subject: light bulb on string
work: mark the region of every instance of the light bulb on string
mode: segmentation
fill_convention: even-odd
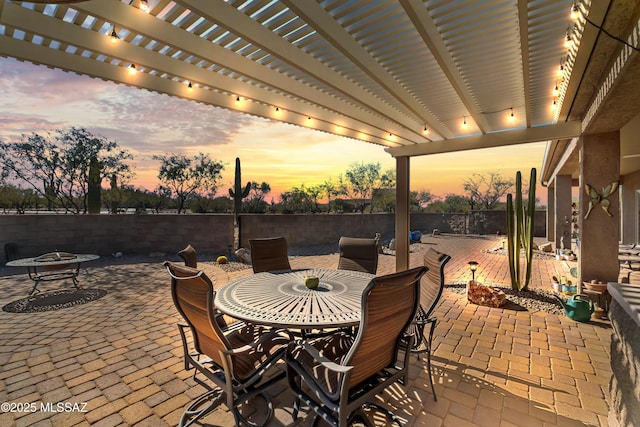
[[[566,49],[570,49],[571,48],[573,43],[570,31],[568,30],[566,34],[564,42],[564,46]]]
[[[513,108],[510,108],[511,111],[509,117],[509,121],[511,122],[515,122],[515,117],[514,113]]]
[[[131,64],[128,69],[129,70],[129,74],[134,75],[138,72],[137,71],[135,64]]]
[[[112,28],[112,31],[110,35],[110,39],[112,43],[117,43],[119,39],[119,37],[115,30],[115,24]]]
[[[578,4],[574,1],[572,5],[571,11],[570,14],[570,19],[575,22],[580,18],[581,14]]]
[[[461,126],[464,130],[467,127],[466,116],[464,116],[463,122]]]
[[[559,90],[558,83],[556,82],[555,86],[552,92],[553,96],[555,97],[559,96],[560,92]]]
[[[554,99],[551,106],[551,110],[554,111],[557,109],[557,101],[555,97]]]

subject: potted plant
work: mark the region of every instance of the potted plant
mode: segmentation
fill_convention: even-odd
[[[557,276],[552,276],[553,281],[552,286],[554,291],[557,292],[561,292],[562,290],[562,285],[560,279],[559,280]]]

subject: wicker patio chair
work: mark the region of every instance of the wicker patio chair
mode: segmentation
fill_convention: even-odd
[[[264,394],[265,390],[283,379],[286,374],[283,369],[276,373],[273,369],[278,369],[276,363],[282,359],[286,346],[292,338],[277,331],[268,331],[258,326],[248,325],[238,322],[224,332],[215,320],[216,312],[214,304],[215,293],[211,282],[204,272],[174,263],[164,262],[171,277],[171,288],[174,304],[187,324],[178,324],[183,346],[185,366],[186,371],[195,368],[194,378],[209,390],[189,405],[185,410],[180,421],[180,426],[187,426],[209,413],[224,402],[233,414],[236,425],[265,425],[273,416],[273,407],[268,397]],[[258,424],[248,420],[239,410],[239,406],[259,396],[265,400],[267,409],[263,422]],[[202,373],[213,385],[198,378],[195,373]],[[191,344],[187,338],[187,328],[191,331]]]
[[[185,248],[178,252],[178,254],[183,260],[186,266],[193,268],[197,268],[197,253],[195,249],[189,243]]]
[[[346,237],[342,236],[339,241],[339,254],[338,269],[364,272],[372,274],[376,274],[378,262],[378,249],[379,241],[374,238],[362,238]]]
[[[447,263],[452,258],[448,255],[431,248],[426,251],[424,258],[424,265],[429,269],[421,282],[420,299],[420,303],[414,320],[408,331],[415,335],[414,345],[412,351],[416,353],[427,352],[427,366],[429,374],[429,379],[434,398],[437,401],[432,375],[431,362],[431,353],[433,336],[437,320],[432,314],[440,300],[445,283],[445,275],[444,270]],[[428,333],[425,334],[425,327],[429,325]]]
[[[291,268],[288,257],[288,249],[285,237],[275,237],[273,238],[263,238],[249,239],[252,266],[254,273],[284,270],[290,270]]]
[[[357,419],[361,419],[366,425],[371,425],[362,407],[372,407],[385,412],[390,419],[400,425],[398,418],[385,408],[373,403],[377,394],[398,381],[406,385],[409,364],[410,348],[414,337],[404,333],[415,315],[419,302],[419,283],[427,268],[418,267],[409,270],[375,278],[363,291],[361,322],[356,336],[341,332],[312,341],[298,341],[289,345],[286,354],[288,382],[296,398],[293,415],[296,419],[300,401],[308,404],[315,413],[329,424],[338,427],[346,426]]]

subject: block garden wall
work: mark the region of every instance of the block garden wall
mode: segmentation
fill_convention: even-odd
[[[40,214],[36,215],[0,215],[0,244],[16,243],[21,257],[35,256],[54,250],[82,253],[96,253],[103,256],[118,252],[125,254],[147,254],[154,252],[175,253],[190,242],[202,254],[228,254],[228,247],[234,243],[233,215],[164,214],[158,215],[67,215]],[[242,215],[241,246],[248,247],[248,238],[284,235],[291,247],[310,245],[336,244],[341,236],[374,237],[378,231],[386,241],[395,236],[395,216],[391,214],[350,214]],[[494,234],[498,231],[504,234],[504,211],[465,214],[411,214],[411,230],[429,234],[435,229],[448,234]],[[537,215],[536,236],[545,236],[545,213],[541,210]]]
[[[57,215],[37,214],[39,215],[0,215],[0,241],[3,246],[8,242],[17,244],[20,257],[36,256],[53,250],[81,253],[93,253],[104,256],[117,252],[125,254],[147,254],[155,252],[175,253],[189,243],[202,253],[227,253],[229,244],[233,242],[233,215]]]

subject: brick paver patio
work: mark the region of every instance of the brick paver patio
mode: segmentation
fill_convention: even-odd
[[[175,323],[180,320],[171,300],[167,275],[158,259],[140,263],[127,263],[126,257],[88,267],[81,277],[83,287],[104,289],[109,293],[97,301],[61,310],[30,314],[0,313],[0,402],[31,404],[19,412],[0,412],[0,426],[69,426],[76,425],[111,426],[127,425],[146,426],[176,425],[185,406],[205,390],[183,368],[179,335]],[[538,426],[607,425],[608,401],[610,324],[605,320],[579,324],[563,316],[502,309],[491,309],[468,304],[465,297],[446,290],[437,312],[440,321],[436,330],[434,369],[438,402],[433,400],[425,370],[425,361],[413,355],[410,384],[395,387],[383,396],[384,404],[392,408],[409,426]],[[506,257],[482,252],[500,245],[499,237],[475,237],[430,236],[423,239],[422,248],[433,246],[453,256],[446,270],[448,283],[469,280],[468,261],[475,260],[481,264],[476,277],[482,281],[507,284],[509,276]],[[26,297],[31,285],[22,271],[4,270],[0,282],[0,305]],[[310,425],[311,419],[305,411],[296,423],[291,420],[292,398],[284,384],[273,393],[276,416],[270,425]],[[551,274],[568,274],[568,266],[554,259],[536,259],[532,287],[549,287]],[[306,266],[336,268],[337,254],[292,258],[293,268]],[[239,276],[252,273],[250,269],[228,273],[207,262],[202,267],[215,278],[218,287]],[[233,426],[233,417],[223,406],[202,420],[208,426]],[[380,260],[379,275],[394,271],[395,258],[385,255]],[[76,403],[87,412],[56,410],[55,403]],[[421,263],[421,252],[411,254],[411,265]],[[43,284],[44,291],[67,284]],[[385,425],[385,420],[376,415],[377,424]]]

